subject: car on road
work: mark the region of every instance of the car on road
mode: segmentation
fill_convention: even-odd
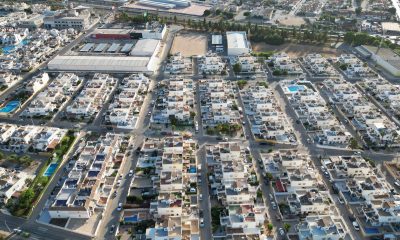
[[[400,187],[400,181],[398,180],[396,181],[394,181],[394,185],[398,187]]]
[[[269,194],[269,197],[272,202],[274,199],[272,194]]]
[[[117,195],[117,191],[114,191],[112,196],[113,196],[114,199]]]
[[[342,198],[340,197],[338,197],[338,201],[340,204],[344,204],[344,202]]]
[[[273,200],[271,203],[272,209],[275,209],[273,210],[277,209],[277,206],[275,202]]]
[[[200,227],[204,227],[205,226],[204,223],[204,219],[202,217],[200,220]]]
[[[246,125],[246,122],[244,121],[241,123],[244,125]]]
[[[203,198],[202,194],[199,195],[199,200],[201,201]]]
[[[220,136],[218,136],[217,135],[216,140],[220,141],[224,139]]]
[[[132,177],[133,175],[133,170],[130,170],[128,174],[129,177]]]
[[[120,203],[122,202],[118,203],[117,211],[121,211],[122,209],[122,203]]]
[[[115,225],[112,225],[109,230],[110,233],[114,233],[115,229]]]
[[[23,231],[19,228],[15,228],[14,230],[13,228],[13,232],[17,234],[23,233],[21,232]]]
[[[359,224],[355,221],[353,221],[352,224],[355,230],[358,231],[360,230]]]
[[[281,236],[284,236],[285,234],[285,230],[284,232],[283,228],[279,228],[279,230],[278,230]]]

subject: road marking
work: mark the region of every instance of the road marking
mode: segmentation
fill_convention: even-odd
[[[42,227],[38,227],[38,231],[39,230],[44,232],[48,230],[47,228]]]
[[[41,240],[35,237],[30,237],[30,239],[39,240]]]

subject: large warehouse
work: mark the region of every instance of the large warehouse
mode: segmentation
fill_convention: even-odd
[[[85,71],[108,72],[138,72],[151,73],[155,71],[157,66],[155,59],[149,57],[127,56],[116,57],[112,56],[57,56],[49,62],[48,67],[49,70],[66,71]]]
[[[390,73],[395,76],[400,76],[400,56],[395,53],[390,49],[386,48],[379,48],[371,46],[367,46],[363,45],[356,48],[357,51],[365,57],[369,57],[370,58],[377,64],[384,69]]]
[[[250,45],[247,39],[246,32],[227,32],[227,39],[228,55],[231,56],[236,56],[250,53]]]

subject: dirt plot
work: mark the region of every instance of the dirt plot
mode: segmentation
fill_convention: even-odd
[[[253,43],[252,46],[254,52],[267,51],[285,52],[291,57],[299,57],[304,56],[311,53],[318,53],[324,56],[325,57],[332,57],[341,55],[343,52],[337,49],[323,46],[318,46],[288,43],[277,46],[263,43]]]
[[[173,54],[180,52],[183,56],[188,57],[195,55],[204,55],[207,51],[207,36],[203,34],[193,33],[182,33],[177,35],[174,39],[170,53]]]

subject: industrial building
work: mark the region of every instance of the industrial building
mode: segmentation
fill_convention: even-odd
[[[383,22],[381,23],[382,27],[383,34],[392,35],[400,35],[400,24],[396,22]]]
[[[130,54],[130,55],[135,56],[152,56],[158,52],[160,47],[160,41],[155,39],[140,39],[133,48]]]
[[[158,23],[154,23],[152,24],[147,24],[143,26],[137,26],[133,28],[125,29],[127,28],[117,29],[98,29],[93,32],[90,36],[90,38],[98,40],[118,40],[141,39],[159,39],[159,40],[163,39],[165,35],[167,30],[166,25],[162,25]]]
[[[187,7],[191,5],[191,1],[189,0],[140,0],[137,2],[144,5],[148,5],[150,6],[163,8],[170,9],[180,7]]]
[[[367,46],[363,45],[356,48],[356,49],[362,56],[366,58],[370,58],[378,65],[387,71],[391,74],[395,76],[400,76],[400,56],[394,52],[390,49],[386,48],[379,48],[371,46]]]
[[[90,22],[90,12],[88,9],[82,8],[78,8],[71,10],[67,10],[64,12],[56,14],[52,16],[47,16],[43,19],[43,23],[44,27],[49,29],[53,28],[60,29],[65,29],[72,28],[80,30],[85,29],[89,26]]]
[[[125,56],[120,57],[108,56],[57,56],[49,62],[48,67],[49,71],[80,71],[103,72],[118,72],[131,73],[136,72],[151,73],[155,71],[157,66],[157,63],[155,59],[151,57]]]
[[[236,56],[250,53],[251,49],[250,47],[250,43],[248,42],[246,32],[226,32],[227,38],[227,47],[228,55],[231,56]]]

